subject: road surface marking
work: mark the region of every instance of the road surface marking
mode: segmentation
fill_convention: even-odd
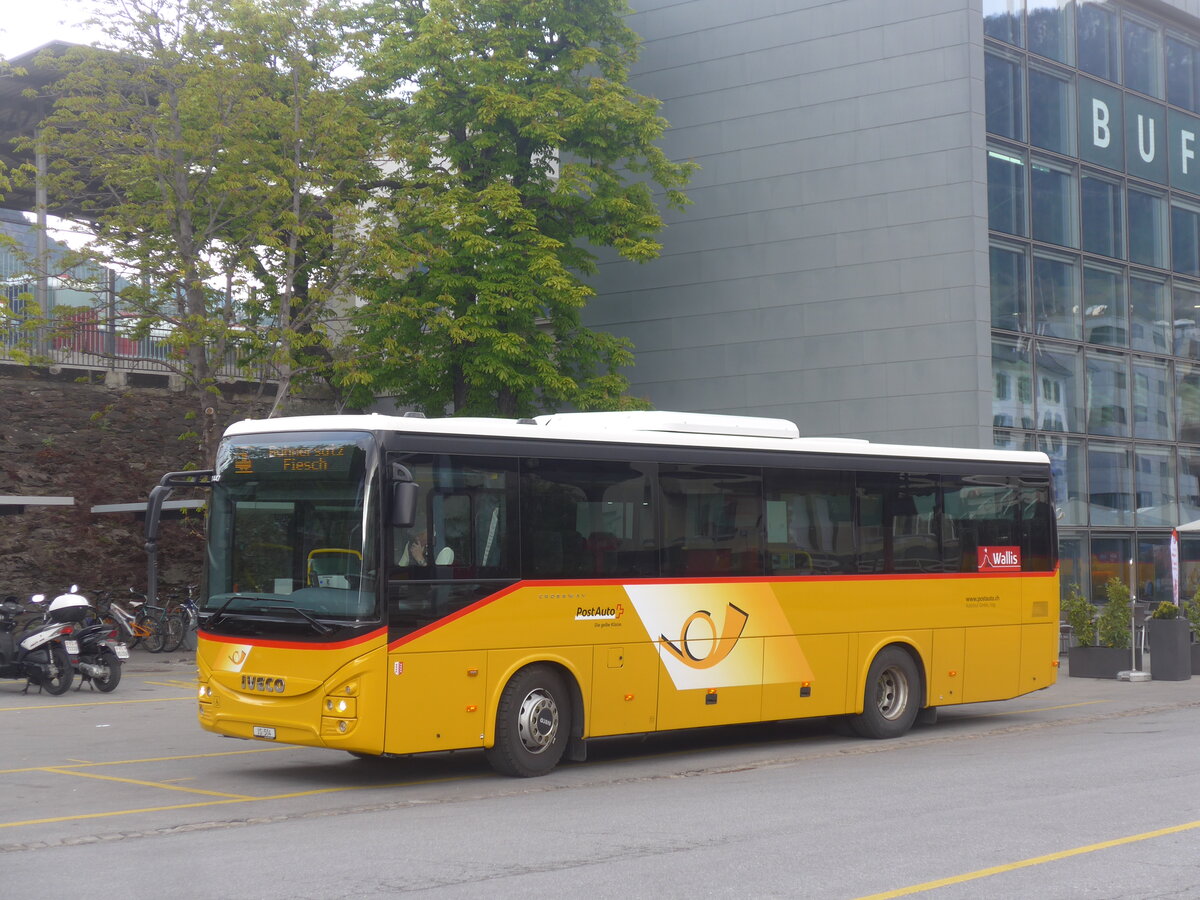
[[[889,900],[989,877],[1085,854],[1151,839],[1200,829],[1200,820],[1188,823],[1101,842],[1006,864],[991,867],[959,875],[894,890],[861,897],[856,900]]]

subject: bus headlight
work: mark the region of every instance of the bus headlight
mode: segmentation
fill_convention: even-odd
[[[357,713],[355,699],[335,696],[328,696],[325,700],[325,714],[351,718],[356,717]]]
[[[212,702],[212,690],[210,686],[206,684],[200,684],[198,691],[198,700],[202,703],[208,703]]]

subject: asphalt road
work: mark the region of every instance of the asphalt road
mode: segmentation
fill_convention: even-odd
[[[0,897],[60,898],[82,891],[126,897],[316,898],[415,895],[459,898],[558,895],[571,897],[1040,898],[1200,898],[1200,681],[1136,683],[1064,678],[1056,686],[1027,698],[942,711],[939,722],[894,741],[877,742],[837,736],[823,720],[703,731],[599,744],[586,764],[565,764],[545,778],[521,780],[494,776],[478,752],[366,763],[337,752],[229,740],[203,732],[195,724],[193,667],[185,655],[166,660],[137,651],[114,694],[75,691],[58,698],[23,692],[17,682],[0,683]]]

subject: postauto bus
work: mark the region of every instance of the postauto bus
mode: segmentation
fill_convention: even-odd
[[[481,748],[497,771],[518,776],[543,775],[564,758],[584,760],[588,742],[610,736],[803,717],[833,717],[866,738],[895,738],[942,706],[1010,698],[1052,685],[1058,662],[1058,577],[1048,458],[1040,453],[878,445],[858,440],[802,438],[793,423],[772,419],[661,412],[556,414],[523,420],[342,415],[239,422],[224,434],[211,482],[206,584],[198,643],[199,723],[217,734],[381,756]]]

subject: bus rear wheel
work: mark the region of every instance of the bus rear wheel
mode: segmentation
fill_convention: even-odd
[[[868,674],[864,696],[863,713],[848,717],[848,723],[855,733],[862,737],[877,739],[888,739],[901,736],[910,730],[919,712],[921,685],[919,673],[912,656],[901,647],[891,646],[883,649],[874,659]]]
[[[495,744],[486,751],[489,763],[500,773],[516,777],[534,777],[544,775],[553,769],[565,753],[572,724],[572,713],[567,687],[562,676],[548,666],[531,666],[517,672],[504,688],[497,710]]]

